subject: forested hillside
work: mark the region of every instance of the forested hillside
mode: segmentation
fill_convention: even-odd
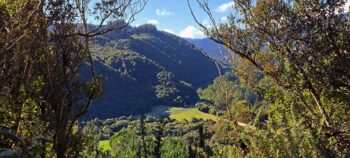
[[[94,66],[97,73],[103,77],[103,95],[94,101],[86,118],[108,118],[118,116],[144,113],[150,111],[151,107],[156,105],[173,106],[190,106],[195,104],[198,99],[196,91],[199,87],[206,87],[218,75],[222,68],[220,64],[217,63],[196,47],[185,40],[181,38],[171,34],[157,30],[155,26],[146,24],[138,27],[128,27],[118,30],[110,32],[105,35],[97,37],[93,39],[94,43],[92,50],[94,58]],[[90,74],[86,71],[82,73],[87,76]]]

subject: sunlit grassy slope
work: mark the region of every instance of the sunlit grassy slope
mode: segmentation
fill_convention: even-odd
[[[178,121],[185,120],[189,120],[189,121],[195,118],[206,120],[211,120],[216,121],[219,119],[216,116],[202,112],[194,108],[179,108],[175,109],[171,109],[170,111],[171,113],[170,118],[174,119]]]
[[[109,141],[110,140],[102,140],[104,141],[99,141],[98,147],[103,151],[111,151],[111,147]]]
[[[153,116],[155,117],[160,116],[166,112],[170,112],[170,118],[174,119],[178,121],[185,120],[191,121],[194,118],[200,119],[217,121],[218,119],[216,116],[202,112],[194,108],[184,108],[178,107],[160,106],[154,106],[152,109],[152,111],[148,113],[145,114],[148,115]]]

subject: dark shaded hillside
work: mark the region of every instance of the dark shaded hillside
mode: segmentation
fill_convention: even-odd
[[[174,105],[178,106],[193,105],[198,99],[196,91],[198,87],[205,87],[212,82],[213,79],[218,76],[218,68],[222,68],[213,60],[185,40],[173,35],[158,31],[153,25],[146,25],[136,28],[129,27],[122,30],[115,31],[95,39],[95,44],[92,49],[95,60],[94,65],[97,73],[104,77],[104,93],[102,97],[94,100],[89,112],[84,119],[99,118],[106,118],[123,115],[138,114],[149,111],[153,105]],[[87,76],[86,71],[83,71],[84,76]]]
[[[184,39],[174,35],[165,32],[157,31],[156,27],[152,25],[143,25],[136,28],[129,27],[122,30],[115,31],[96,39],[97,43],[102,46],[111,46],[117,49],[126,50],[131,50],[140,54],[162,66],[168,71],[173,72],[178,79],[191,83],[196,88],[210,84],[214,77],[218,75],[218,68],[213,60],[199,49]]]

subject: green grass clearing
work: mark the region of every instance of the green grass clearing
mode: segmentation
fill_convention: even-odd
[[[185,120],[191,121],[194,117],[195,118],[206,120],[210,120],[217,121],[218,119],[219,118],[213,115],[202,112],[194,108],[178,108],[177,110],[173,110],[173,112],[171,112],[170,118],[174,119],[178,121]]]
[[[170,118],[174,119],[178,121],[185,120],[191,121],[194,117],[195,118],[206,120],[211,120],[216,121],[219,119],[216,116],[206,113],[200,111],[195,108],[183,108],[179,107],[163,106],[154,106],[152,109],[152,111],[148,113],[146,113],[146,115],[153,116],[155,117],[163,115],[166,112],[170,112]]]
[[[111,151],[112,149],[110,145],[110,141],[108,140],[102,140],[104,141],[99,141],[99,142],[98,146],[100,150],[105,151]]]

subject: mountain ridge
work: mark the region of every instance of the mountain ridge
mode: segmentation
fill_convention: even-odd
[[[91,48],[93,53],[95,70],[99,75],[104,76],[104,93],[101,97],[94,100],[90,108],[89,112],[84,119],[103,118],[107,118],[125,115],[136,115],[148,112],[153,105],[192,106],[198,99],[197,89],[209,85],[220,73],[222,66],[217,63],[201,50],[186,40],[171,34],[157,30],[156,26],[150,25],[142,25],[138,27],[127,27],[123,29],[113,31],[107,34],[93,39],[95,44]]]
[[[208,38],[194,39],[187,38],[184,40],[186,40],[190,43],[194,44],[197,47],[201,49],[208,54],[208,56],[217,61],[222,62],[228,63],[227,58],[228,58],[230,54],[227,50],[223,45],[219,44]]]

